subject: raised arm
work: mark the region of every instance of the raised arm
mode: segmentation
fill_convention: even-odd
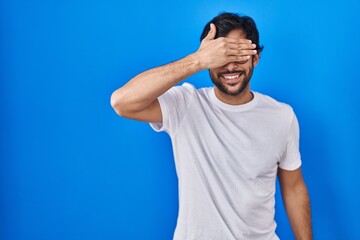
[[[278,173],[279,182],[281,187],[282,196],[285,208],[293,231],[296,239],[299,240],[311,240],[312,238],[311,214],[310,209],[310,201],[307,189],[302,176],[300,167],[293,171],[289,171],[279,168]]]
[[[211,24],[209,33],[202,41],[199,50],[179,60],[166,65],[151,69],[136,76],[122,87],[113,92],[111,99],[111,104],[118,115],[128,118],[149,122],[162,122],[162,116],[160,106],[157,98],[179,82],[201,70],[223,66],[231,62],[242,61],[247,59],[251,55],[257,54],[252,50],[257,47],[249,40],[241,39],[237,40],[226,38],[220,38],[214,39],[216,34],[216,28],[214,24]]]

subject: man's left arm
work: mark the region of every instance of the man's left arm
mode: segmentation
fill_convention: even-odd
[[[282,196],[284,204],[292,229],[297,240],[308,240],[312,239],[311,213],[310,208],[310,201],[307,189],[301,173],[301,168],[291,171],[286,170],[279,168],[278,171],[278,177],[281,189]]]

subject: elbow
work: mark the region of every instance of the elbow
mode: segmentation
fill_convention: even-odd
[[[117,90],[113,92],[110,98],[110,103],[115,112],[120,116],[125,117],[125,108],[126,104],[124,100],[123,94],[120,93],[119,90]]]

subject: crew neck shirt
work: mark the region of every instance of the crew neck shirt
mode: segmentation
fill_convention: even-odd
[[[173,235],[173,240],[238,240],[242,239],[261,240],[272,240],[279,239],[275,232],[276,224],[274,219],[275,211],[275,183],[278,168],[289,170],[294,170],[300,167],[301,163],[299,148],[299,128],[297,119],[292,108],[287,104],[279,102],[266,95],[253,91],[253,99],[247,103],[239,105],[229,105],[219,100],[216,96],[213,87],[197,89],[188,82],[182,85],[173,87],[158,98],[162,113],[163,123],[149,123],[155,131],[164,131],[168,133],[171,139],[178,182],[179,196],[179,208],[176,228]]]

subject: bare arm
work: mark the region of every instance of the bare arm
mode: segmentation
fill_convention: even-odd
[[[293,171],[289,171],[279,168],[278,172],[278,176],[281,188],[283,200],[285,207],[292,229],[297,240],[308,240],[312,239],[311,215],[310,208],[310,201],[307,189],[302,176],[300,168]]]
[[[111,104],[115,111],[121,116],[147,122],[162,122],[162,117],[160,107],[157,98],[176,84],[193,74],[201,70],[222,66],[230,62],[242,61],[248,58],[248,56],[256,54],[255,47],[249,40],[241,39],[238,40],[223,38],[214,39],[216,32],[215,24],[211,24],[211,29],[206,37],[201,43],[200,47],[197,52],[191,54],[179,60],[160,67],[154,68],[137,75],[122,87],[113,92],[111,99]]]
[[[140,74],[135,77],[122,87],[116,90],[111,97],[111,104],[115,111],[121,116],[138,120],[153,122],[161,122],[162,120],[161,113],[157,97],[162,94],[182,80],[200,70],[199,62],[194,55],[190,55],[182,59],[169,64],[146,71]]]

